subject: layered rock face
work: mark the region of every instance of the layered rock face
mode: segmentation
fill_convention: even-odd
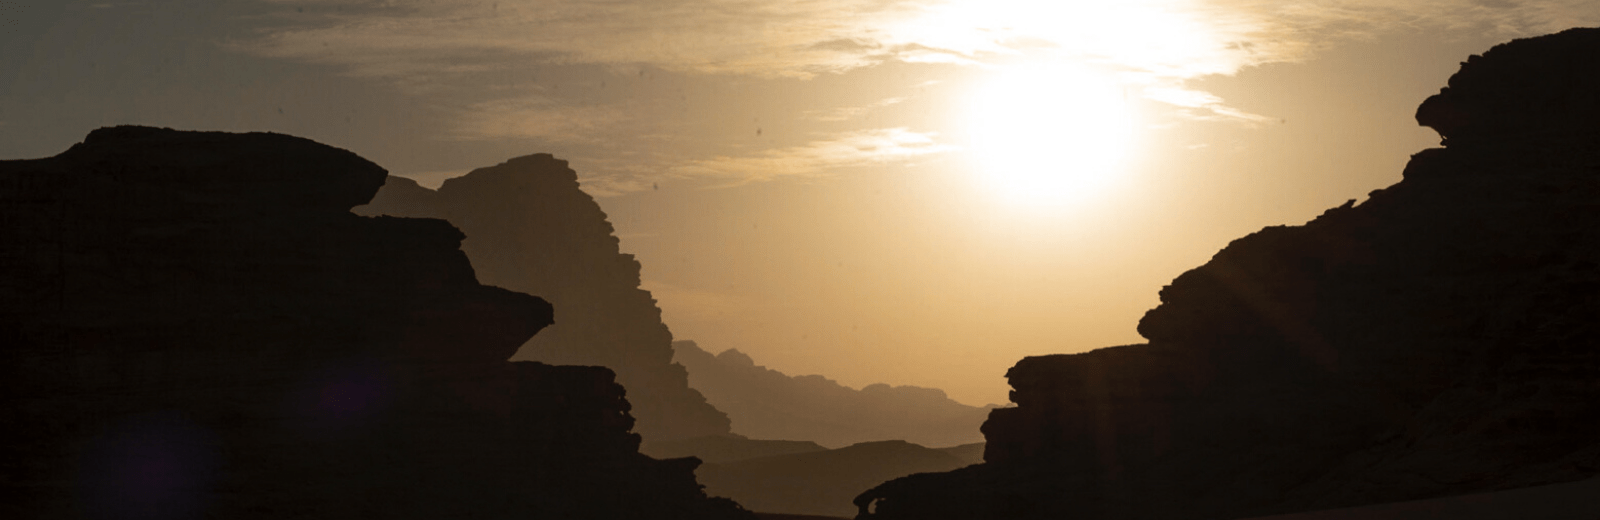
[[[680,439],[729,433],[729,419],[688,386],[685,368],[672,362],[671,336],[650,293],[640,289],[640,265],[631,255],[621,253],[611,225],[593,198],[579,190],[576,173],[564,162],[545,153],[517,158],[446,181],[436,192],[407,179],[392,177],[371,203],[355,210],[361,214],[445,218],[467,234],[463,247],[483,283],[538,295],[549,300],[557,308],[556,323],[530,341],[518,357],[562,365],[597,365],[611,368],[628,391],[638,432],[653,441]]]
[[[607,369],[506,361],[529,337],[552,322],[552,307],[540,298],[479,284],[459,245],[464,235],[442,220],[354,216],[349,208],[369,201],[387,177],[383,169],[347,151],[284,135],[183,132],[138,126],[96,129],[81,143],[53,158],[0,162],[0,361],[6,368],[0,421],[8,426],[0,516],[7,518],[440,518],[495,517],[582,518],[741,518],[749,515],[727,500],[708,499],[693,478],[694,460],[660,462],[640,455],[623,391]]]
[[[737,434],[766,439],[802,439],[836,447],[871,441],[903,440],[925,446],[944,447],[983,441],[978,429],[989,411],[953,401],[940,389],[876,384],[855,390],[818,375],[792,376],[758,365],[747,355],[731,349],[713,356],[691,341],[674,341],[675,359],[689,369],[689,384],[703,392],[711,403],[729,414]]]
[[[1008,372],[1016,408],[994,410],[985,424],[987,464],[891,481],[856,498],[865,518],[1231,518],[1488,491],[1588,478],[1600,468],[1600,281],[1600,105],[1600,29],[1574,29],[1559,34],[1510,42],[1466,61],[1447,87],[1421,105],[1416,118],[1442,134],[1446,146],[1413,155],[1402,182],[1327,212],[1304,226],[1267,228],[1230,244],[1206,264],[1180,276],[1160,292],[1162,303],[1138,324],[1147,344],[1024,359]]]

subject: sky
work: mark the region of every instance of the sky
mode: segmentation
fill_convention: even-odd
[[[1302,224],[1330,208],[1398,181],[1408,155],[1438,144],[1438,136],[1412,119],[1416,105],[1439,89],[1462,60],[1505,40],[1600,24],[1600,0],[1060,0],[0,0],[0,160],[54,156],[100,126],[135,124],[202,130],[281,132],[345,148],[427,186],[521,155],[547,152],[569,161],[615,225],[624,252],[634,254],[672,332],[713,352],[737,348],[761,364],[793,375],[820,374],[857,388],[874,383],[936,387],[967,404],[1007,403],[1004,371],[1023,357],[1142,342],[1134,327],[1165,284],[1238,238],[1266,226]]]

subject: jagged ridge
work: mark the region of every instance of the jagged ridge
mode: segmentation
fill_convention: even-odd
[[[631,255],[621,253],[610,222],[594,199],[580,190],[575,172],[565,162],[545,153],[517,158],[445,181],[438,191],[428,190],[407,179],[392,177],[371,204],[357,209],[360,214],[446,218],[467,233],[463,247],[484,283],[539,295],[550,300],[557,308],[557,323],[530,341],[519,357],[560,365],[601,365],[616,371],[619,382],[629,389],[639,432],[654,442],[729,433],[729,419],[688,386],[685,368],[672,362],[671,337],[649,292],[639,289],[641,265]]]

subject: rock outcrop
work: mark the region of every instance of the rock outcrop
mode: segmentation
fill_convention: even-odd
[[[512,159],[497,166],[476,169],[462,177],[447,180],[437,191],[426,189],[408,179],[392,177],[369,205],[355,209],[360,214],[445,218],[468,235],[462,246],[483,283],[539,295],[557,308],[556,323],[532,339],[517,357],[560,365],[600,365],[616,371],[618,381],[628,389],[637,431],[652,441],[681,439],[729,433],[729,419],[688,386],[685,368],[672,362],[671,336],[650,293],[640,289],[640,265],[631,255],[621,253],[611,225],[593,198],[579,190],[576,173],[564,162],[545,153]]]
[[[875,384],[857,390],[818,375],[792,376],[758,365],[749,356],[733,348],[712,356],[692,341],[674,341],[675,360],[687,368],[691,386],[701,391],[712,404],[729,415],[735,433],[756,438],[809,440],[834,448],[870,441],[903,440],[924,446],[945,447],[982,441],[979,429],[989,409],[965,405],[949,398],[941,389]]]
[[[916,475],[886,483],[856,498],[864,519],[1008,518],[1232,518],[1491,491],[1588,478],[1600,468],[1600,268],[1600,29],[1574,29],[1559,34],[1510,42],[1466,61],[1447,87],[1421,105],[1416,118],[1442,135],[1446,146],[1413,155],[1400,183],[1372,193],[1369,200],[1332,209],[1303,226],[1272,227],[1232,242],[1204,265],[1180,276],[1160,292],[1161,304],[1142,318],[1138,330],[1150,343],[1023,360],[1008,372],[1016,408],[994,410],[985,424],[986,463],[947,473]]]
[[[529,337],[552,322],[552,306],[537,297],[479,284],[459,245],[463,234],[442,220],[356,216],[349,209],[368,201],[385,181],[385,170],[349,152],[291,136],[120,127],[100,129],[56,158],[0,162],[0,364],[5,367],[0,423],[7,424],[1,518],[752,518],[729,500],[707,498],[693,477],[695,460],[658,461],[639,454],[627,400],[608,369],[507,361]]]

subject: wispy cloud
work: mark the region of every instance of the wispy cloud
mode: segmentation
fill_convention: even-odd
[[[472,104],[466,107],[448,136],[455,139],[509,138],[534,138],[549,142],[592,142],[615,125],[626,120],[624,112],[618,107],[597,104],[581,105],[565,102],[561,99],[540,95],[525,95],[515,98],[493,99]]]
[[[892,97],[862,106],[840,107],[824,110],[816,110],[803,112],[798,116],[802,119],[825,122],[836,122],[852,120],[876,109],[900,103],[906,101],[907,97]]]
[[[670,167],[667,172],[675,177],[724,180],[724,186],[787,177],[821,177],[843,169],[872,165],[909,162],[919,157],[946,152],[955,149],[950,145],[938,143],[932,134],[912,132],[904,128],[890,128],[849,132],[830,139],[814,141],[801,146],[769,150],[758,154],[742,156],[720,156],[710,159],[696,160]]]
[[[696,185],[721,188],[786,178],[805,179],[825,178],[853,168],[891,165],[910,165],[923,158],[956,150],[955,146],[939,142],[936,134],[914,132],[904,128],[885,128],[847,132],[808,142],[802,145],[763,150],[741,155],[720,155],[703,159],[654,159],[650,160],[596,159],[584,161],[590,173],[581,180],[584,191],[596,197],[606,197],[651,190],[663,182],[690,181]],[[654,166],[651,162],[663,162],[664,166]]]
[[[1164,86],[1153,86],[1144,90],[1144,96],[1148,99],[1186,109],[1185,113],[1190,119],[1205,120],[1235,121],[1253,124],[1262,124],[1275,121],[1274,118],[1246,112],[1227,105],[1221,97],[1207,92],[1170,85]]]
[[[799,2],[770,2],[747,0],[645,0],[602,2],[579,0],[438,0],[426,3],[373,0],[364,2],[342,2],[351,9],[317,9],[315,13],[296,12],[283,26],[265,31],[258,39],[240,42],[240,47],[263,55],[347,64],[358,75],[393,76],[451,72],[437,68],[464,56],[488,53],[530,56],[562,63],[649,64],[670,70],[786,77],[805,77],[872,64],[893,53],[881,43],[882,28],[916,14],[920,2],[912,0],[842,0]],[[309,0],[265,0],[286,5],[324,4]]]
[[[262,55],[345,65],[352,74],[392,78],[412,89],[512,62],[647,64],[673,71],[803,78],[896,60],[911,62],[980,63],[988,58],[1039,49],[1119,68],[1128,77],[1170,90],[1181,80],[1212,74],[1230,74],[1248,66],[1306,59],[1317,44],[1424,26],[1484,30],[1513,35],[1541,33],[1600,20],[1594,0],[1126,0],[1115,2],[1046,2],[1019,0],[817,0],[797,3],[742,0],[436,0],[424,3],[393,0],[263,0],[297,8],[277,26],[236,45]]]
[[[497,88],[484,78],[543,65],[651,69],[690,76],[805,79],[893,62],[1002,67],[1022,59],[1060,59],[1093,66],[1117,78],[1127,92],[1175,107],[1185,118],[1259,124],[1274,118],[1241,111],[1219,97],[1191,86],[1197,77],[1233,74],[1250,66],[1311,60],[1319,49],[1396,32],[1435,29],[1513,37],[1550,32],[1578,25],[1600,25],[1596,0],[1137,0],[1097,1],[979,0],[813,0],[794,2],[730,0],[260,0],[285,8],[268,28],[229,44],[238,50],[270,57],[335,65],[351,75],[381,79],[408,93],[446,96],[460,103],[444,137],[458,139],[520,139],[580,143],[610,140],[617,150],[619,133],[658,131],[648,125],[628,125],[630,113],[601,98],[580,99],[572,92]],[[820,175],[830,169],[944,151],[928,134],[881,128],[752,155],[672,160],[650,165],[654,172],[737,181]],[[903,98],[891,97],[874,104],[798,113],[796,119],[813,123],[850,121]],[[623,192],[639,189],[653,173],[623,172],[585,180],[587,189]]]

